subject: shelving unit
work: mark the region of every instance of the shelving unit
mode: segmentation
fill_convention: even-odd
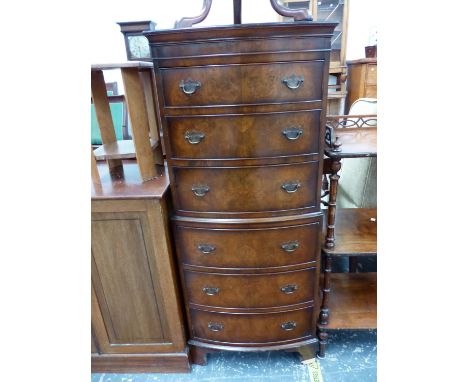
[[[328,202],[322,202],[329,207],[326,214],[326,223],[323,234],[323,239],[322,255],[324,259],[324,266],[322,278],[322,302],[318,325],[318,333],[320,340],[319,357],[324,357],[328,336],[327,330],[334,329],[375,329],[377,325],[377,272],[361,273],[332,273],[332,262],[335,257],[349,257],[351,270],[352,259],[356,260],[360,256],[377,256],[377,209],[369,208],[336,208],[336,200],[338,189],[339,174],[342,158],[351,158],[369,157],[377,155],[376,138],[376,127],[361,127],[371,124],[377,127],[377,116],[353,116],[340,116],[328,117],[327,125],[331,128],[330,135],[331,142],[329,147],[325,148],[326,159],[324,165],[324,174],[330,174],[329,190],[324,193],[329,196]],[[347,121],[356,127],[347,128]]]
[[[356,329],[375,329],[377,326],[377,272],[370,272],[368,273],[332,273],[330,277],[330,282],[333,287],[333,293],[330,294],[329,304],[329,308],[332,313],[329,318],[327,326],[328,329],[341,329],[345,330]]]
[[[330,312],[327,329],[371,329],[376,328],[376,310],[377,272],[361,273],[330,273],[330,284],[334,290],[329,295],[328,307]],[[377,223],[376,219],[377,209],[350,208],[337,210],[335,229],[335,245],[331,248],[323,248],[323,252],[326,257],[353,256],[377,256]]]

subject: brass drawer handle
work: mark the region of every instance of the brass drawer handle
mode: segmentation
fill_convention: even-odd
[[[297,325],[295,321],[287,321],[289,322],[282,323],[281,326],[282,329],[288,331],[294,330],[295,329]]]
[[[192,188],[192,192],[198,197],[202,197],[206,195],[209,192],[210,188],[206,185],[193,185]]]
[[[208,244],[199,244],[197,247],[197,249],[205,255],[209,254],[215,251],[216,249],[216,247],[212,245]]]
[[[206,295],[211,296],[219,294],[220,290],[220,288],[216,287],[204,287],[202,290]]]
[[[282,80],[282,81],[288,88],[293,90],[299,88],[304,82],[304,77],[302,76],[298,76],[294,74],[289,77],[284,77]]]
[[[289,140],[296,140],[303,134],[303,130],[299,127],[290,127],[292,128],[287,128],[282,131],[283,135]]]
[[[294,284],[289,284],[280,288],[283,293],[287,294],[291,294],[298,290],[298,285]]]
[[[288,242],[281,244],[281,247],[284,251],[289,252],[294,252],[298,247],[299,249],[299,242],[297,241],[291,241],[289,242]]]
[[[191,131],[186,131],[184,137],[187,142],[193,145],[196,144],[200,143],[205,137],[205,135],[203,132]]]
[[[190,79],[189,79],[185,81],[181,80],[179,84],[179,87],[185,94],[190,95],[194,94],[201,86],[201,85],[200,81],[194,81]]]
[[[208,324],[208,329],[212,330],[210,331],[216,331],[214,332],[220,331],[224,329],[224,325],[222,323],[218,323],[210,322]]]
[[[301,184],[300,183],[296,181],[297,182],[289,182],[282,184],[281,188],[288,193],[293,193],[297,191],[301,186]]]

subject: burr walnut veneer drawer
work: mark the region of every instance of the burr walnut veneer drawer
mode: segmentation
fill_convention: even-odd
[[[233,344],[241,344],[248,345],[277,343],[314,336],[315,324],[312,319],[313,315],[313,307],[303,309],[276,313],[259,313],[239,314],[219,313],[190,309],[191,317],[193,337],[197,339],[203,339],[215,342],[227,342]]]
[[[234,228],[216,229],[193,227],[176,224],[175,229],[177,240],[176,244],[181,263],[183,264],[215,268],[252,268],[281,267],[315,261],[317,257],[317,250],[320,239],[321,223],[320,218],[314,218],[315,221],[308,224],[257,229],[244,229]]]
[[[261,59],[265,61],[274,61],[278,55],[285,56],[290,60],[292,55],[302,54],[305,52],[320,54],[323,58],[325,55],[325,51],[330,49],[330,43],[329,38],[303,39],[282,37],[273,39],[245,40],[235,40],[211,41],[203,43],[158,45],[153,48],[153,55],[158,58],[159,67],[165,67],[169,62],[195,60],[201,62],[210,60],[210,63],[216,62],[220,60],[232,62],[241,60],[246,61],[252,56],[257,57],[261,54]]]
[[[173,167],[175,198],[175,206],[177,210],[201,212],[224,212],[228,213],[273,211],[315,207],[318,212],[319,208],[317,194],[319,161],[311,161],[295,164],[262,166],[230,167],[223,168],[219,167],[202,168],[198,167]]]
[[[311,110],[309,111],[249,114],[245,115],[218,115],[183,117],[166,117],[167,122],[172,158],[197,159],[208,159],[249,158],[315,154],[319,153],[320,141],[320,118],[321,110]]]
[[[224,65],[166,69],[159,69],[162,76],[164,98],[166,106],[182,106],[223,105],[269,103],[292,101],[298,102],[322,99],[323,68],[324,64],[322,60],[317,61],[238,65]]]
[[[305,270],[264,274],[227,274],[184,271],[185,286],[188,302],[199,305],[227,308],[267,308],[291,305],[313,301],[315,288],[316,268],[312,267]]]

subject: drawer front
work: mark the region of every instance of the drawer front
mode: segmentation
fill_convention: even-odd
[[[278,53],[282,52],[291,54],[291,52],[316,51],[321,52],[321,51],[330,49],[330,40],[327,38],[296,38],[277,38],[256,40],[252,39],[246,40],[225,40],[220,42],[212,41],[203,43],[189,44],[185,43],[179,44],[159,45],[152,47],[154,57],[158,57],[158,59],[177,58],[186,58],[204,56],[214,59],[219,55],[227,56],[250,55],[257,53]],[[267,59],[268,55],[263,57]]]
[[[368,63],[367,68],[366,83],[370,85],[377,85],[377,65],[369,64]]]
[[[189,303],[214,307],[229,308],[265,308],[297,304],[312,301],[314,297],[316,268],[310,268],[306,270],[258,275],[252,274],[216,274],[188,271],[184,271],[185,287]]]
[[[321,110],[261,114],[188,117],[172,117],[166,119],[170,140],[171,149],[173,158],[197,159],[252,158],[282,156],[310,154],[317,154],[319,150]]]
[[[257,268],[286,266],[313,261],[317,259],[321,228],[320,220],[309,224],[295,226],[260,229],[211,229],[187,227],[182,225],[176,225],[176,243],[180,260],[184,264],[209,267],[226,268]]]
[[[287,312],[263,314],[233,314],[208,312],[190,309],[192,325],[193,337],[213,341],[243,344],[268,343],[292,340],[314,335],[313,312],[313,307]]]
[[[161,69],[165,106],[229,105],[242,104],[271,103],[289,101],[298,101],[321,100],[324,62],[320,61],[311,61],[309,62],[295,62],[264,64],[236,65],[222,65],[210,67],[196,67],[169,69]]]
[[[261,167],[213,168],[173,167],[176,209],[185,211],[206,212],[259,212],[295,209],[309,207],[319,208],[317,194],[318,168],[318,161],[311,161],[298,164],[288,165],[273,165]]]
[[[375,85],[366,85],[365,97],[370,98],[377,98],[377,86]]]

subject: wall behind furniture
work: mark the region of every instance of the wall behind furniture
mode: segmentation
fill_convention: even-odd
[[[377,7],[380,2],[373,0],[350,0],[348,28],[348,36],[346,56],[347,60],[351,60],[365,57],[365,46],[375,43],[375,39],[377,35]]]

